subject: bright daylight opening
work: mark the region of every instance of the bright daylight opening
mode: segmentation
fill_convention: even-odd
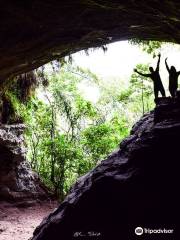
[[[38,69],[32,75],[28,75],[24,82],[24,75],[17,77],[16,82],[7,92],[2,107],[2,119],[3,123],[13,124],[17,122],[23,122],[26,126],[25,136],[27,151],[27,158],[32,168],[41,180],[42,184],[50,193],[52,199],[62,202],[76,180],[98,165],[104,159],[119,146],[120,142],[129,134],[133,124],[145,114],[153,109],[155,105],[154,100],[154,93],[153,82],[151,78],[140,74],[149,74],[149,67],[156,69],[159,58],[159,73],[167,96],[170,96],[169,87],[169,76],[165,62],[166,57],[167,59],[168,67],[175,66],[176,70],[180,72],[180,45],[152,42],[136,44],[125,41],[109,44],[106,51],[101,48],[78,52],[62,60],[50,63]],[[57,202],[43,207],[32,207],[32,212],[29,208],[22,215],[22,211],[18,210],[14,213],[10,210],[3,212],[4,208],[1,209],[5,220],[0,222],[0,233],[4,240],[9,239],[6,229],[8,229],[9,234],[18,234],[20,230],[22,238],[18,237],[18,240],[32,236],[32,231],[39,223],[43,216],[54,207],[57,206]],[[13,221],[18,218],[21,213],[20,225],[11,228],[10,226]],[[28,225],[23,232],[20,226]],[[5,104],[10,107],[8,111],[5,110]],[[5,189],[4,193],[6,197],[9,190]],[[161,98],[162,91],[158,93]],[[22,91],[18,88],[21,86]],[[28,216],[29,220],[25,217]]]
[[[137,44],[133,42],[123,41],[107,45],[107,52],[101,48],[78,52],[66,58],[60,64],[60,68],[57,67],[57,63],[48,64],[38,73],[46,84],[40,84],[36,95],[30,104],[29,113],[31,117],[27,121],[33,130],[27,136],[27,142],[29,145],[28,157],[32,167],[38,172],[46,184],[55,191],[55,194],[62,200],[78,177],[81,176],[94,167],[110,154],[129,133],[132,126],[140,117],[154,108],[154,93],[153,82],[151,78],[138,74],[135,69],[144,74],[149,74],[149,67],[156,69],[160,52],[159,72],[166,96],[170,96],[169,88],[169,75],[165,63],[166,58],[169,66],[175,66],[178,72],[180,69],[179,61],[180,57],[180,49],[179,45],[167,43],[151,42]],[[158,91],[159,98],[162,93]]]

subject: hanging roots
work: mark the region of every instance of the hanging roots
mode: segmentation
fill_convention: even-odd
[[[36,74],[32,71],[27,73],[22,74],[17,77],[17,92],[19,89],[19,99],[21,102],[25,102],[31,97],[35,90],[35,89],[39,84],[38,78]]]

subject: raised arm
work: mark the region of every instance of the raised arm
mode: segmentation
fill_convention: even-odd
[[[150,74],[145,74],[140,72],[136,69],[134,69],[135,72],[142,76],[149,77],[152,75]]]
[[[158,54],[158,60],[156,70],[157,71],[159,72],[159,68],[160,62],[161,54]]]
[[[177,72],[178,76],[180,75],[180,71]]]
[[[166,68],[169,73],[170,71],[169,67],[167,63],[167,59],[166,57],[165,62]]]

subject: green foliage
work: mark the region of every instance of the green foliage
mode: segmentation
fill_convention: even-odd
[[[143,51],[147,52],[148,54],[152,54],[154,58],[157,55],[160,50],[163,43],[158,41],[143,40],[137,39],[131,39],[129,42],[133,45],[137,45],[141,47]]]
[[[31,164],[32,168],[36,170],[47,186],[51,188],[58,197],[62,200],[76,179],[94,167],[117,147],[121,140],[129,134],[129,130],[136,119],[142,115],[142,91],[143,89],[144,105],[150,104],[150,96],[152,92],[152,83],[140,78],[139,75],[133,74],[129,86],[117,85],[116,83],[109,86],[103,82],[87,70],[69,65],[64,65],[59,72],[51,74],[48,78],[49,83],[46,87],[42,86],[39,90],[41,96],[33,97],[25,106],[25,117],[27,126],[26,139],[28,146],[28,157]],[[79,90],[79,84],[85,80],[86,84],[96,86],[102,94],[95,104],[86,99]],[[147,66],[140,65],[136,67],[143,71],[147,71]],[[150,109],[150,105],[148,109],[144,107],[145,111]]]
[[[134,99],[134,101],[138,102],[137,106],[140,107],[141,107],[142,114],[143,114],[153,108],[154,104],[153,95],[153,84],[151,79],[146,77],[144,77],[134,72],[131,77],[130,82],[130,88],[132,92]],[[149,66],[147,65],[138,64],[136,67],[137,70],[144,73],[148,73],[149,71]],[[140,101],[141,103],[140,105],[139,103]],[[137,110],[140,111],[140,110],[141,109]]]
[[[112,150],[116,148],[118,144],[124,137],[128,135],[129,131],[127,124],[124,118],[120,119],[119,120],[118,116],[114,116],[110,121],[106,121],[105,123],[102,123],[90,126],[83,131],[82,135],[82,139],[84,147],[84,151],[90,156],[91,160],[91,161],[95,161],[95,163],[102,159],[109,154]]]
[[[1,115],[1,121],[6,124],[21,123],[25,120],[25,108],[24,106],[17,96],[17,93],[18,92],[7,89],[1,96],[1,111],[0,109]]]
[[[123,89],[118,96],[118,101],[122,102],[127,103],[129,102],[129,98],[133,92],[133,89],[131,88],[126,88],[128,89]]]
[[[15,93],[11,91],[7,91],[5,94],[10,103],[11,103],[13,111],[12,116],[11,114],[10,119],[13,121],[11,122],[16,121],[23,121],[21,122],[25,121],[26,116],[25,113],[25,107],[23,103],[22,105],[22,103],[18,98]]]

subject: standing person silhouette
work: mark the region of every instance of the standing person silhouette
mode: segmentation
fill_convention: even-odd
[[[163,86],[159,72],[159,68],[161,55],[159,53],[158,56],[158,60],[157,65],[155,70],[151,67],[149,67],[150,74],[149,72],[149,74],[145,74],[140,72],[136,69],[133,70],[140,75],[145,76],[143,77],[148,77],[152,79],[154,85],[154,89],[155,101],[158,97],[158,93],[160,92],[163,97],[167,96],[165,95],[165,91]]]
[[[169,73],[169,90],[172,97],[174,98],[178,87],[178,76],[180,75],[180,71],[178,72],[177,72],[175,67],[173,66],[172,65],[170,69],[167,63],[167,59],[166,57],[165,62],[166,68]]]

